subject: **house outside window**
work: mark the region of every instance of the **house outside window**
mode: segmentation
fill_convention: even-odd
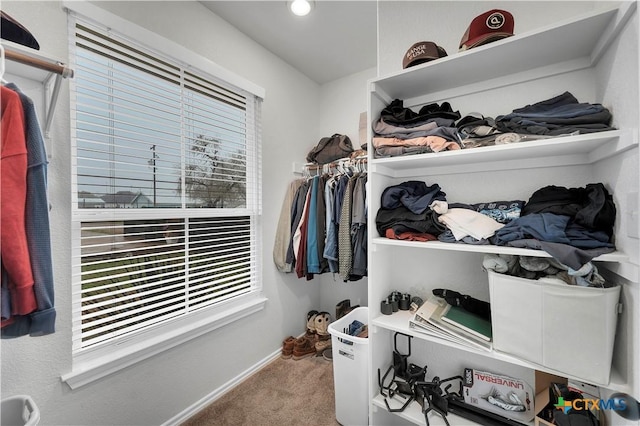
[[[72,103],[72,170],[73,340],[74,367],[112,357],[115,347],[128,357],[135,347],[161,347],[157,342],[167,339],[181,340],[180,334],[193,334],[194,324],[202,325],[202,332],[241,316],[249,314],[264,303],[261,292],[259,236],[261,208],[260,121],[261,97],[204,70],[198,69],[91,20],[71,14],[70,24],[72,60],[75,76],[71,83]]]

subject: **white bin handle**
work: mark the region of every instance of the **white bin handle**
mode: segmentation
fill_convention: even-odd
[[[33,400],[29,395],[15,395],[2,401],[14,400],[18,400],[23,403],[23,408],[21,414],[22,419],[25,423],[24,422],[24,426],[35,426],[39,423],[40,419],[40,414],[39,410],[37,406]]]
[[[30,396],[25,396],[25,406],[29,408],[30,413],[28,419],[24,426],[35,426],[39,423],[40,417],[40,413],[38,407]]]

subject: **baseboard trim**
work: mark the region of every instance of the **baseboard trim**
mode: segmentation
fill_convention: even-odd
[[[224,384],[192,405],[165,422],[160,426],[173,426],[181,424],[221,397],[233,388],[241,383],[257,371],[281,355],[281,349],[279,349],[261,360],[234,378]]]

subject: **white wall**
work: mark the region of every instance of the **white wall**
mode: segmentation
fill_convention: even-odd
[[[319,104],[320,108],[320,114],[318,120],[318,137],[327,136],[331,133],[341,133],[349,136],[355,149],[360,148],[359,133],[359,116],[361,112],[366,112],[367,106],[367,81],[377,77],[376,68],[374,67],[322,85]]]
[[[68,84],[64,83],[53,124],[51,159],[49,172],[52,238],[56,288],[57,332],[51,336],[2,341],[2,396],[30,394],[41,410],[42,425],[156,425],[167,421],[280,349],[282,340],[289,335],[298,335],[304,331],[307,310],[319,308],[321,287],[317,281],[298,280],[293,274],[284,275],[276,271],[271,258],[275,228],[286,186],[293,177],[292,162],[302,162],[311,146],[332,126],[327,121],[333,115],[320,115],[325,101],[322,88],[238,31],[197,2],[95,2],[101,7],[178,43],[266,89],[266,99],[263,106],[263,146],[264,230],[262,243],[264,291],[269,300],[263,311],[156,356],[103,379],[73,391],[60,380],[60,375],[71,371],[70,262],[70,184],[69,107]],[[31,30],[40,43],[43,54],[65,60],[68,56],[66,14],[58,1],[16,2],[4,0],[1,7]],[[349,116],[366,109],[364,94],[345,114]]]

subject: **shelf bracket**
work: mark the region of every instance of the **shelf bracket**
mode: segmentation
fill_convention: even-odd
[[[46,109],[45,120],[43,131],[45,137],[49,138],[50,134],[50,130],[53,118],[54,113],[56,108],[58,97],[61,86],[62,80],[64,78],[61,74],[56,74],[53,89],[49,103]]]

